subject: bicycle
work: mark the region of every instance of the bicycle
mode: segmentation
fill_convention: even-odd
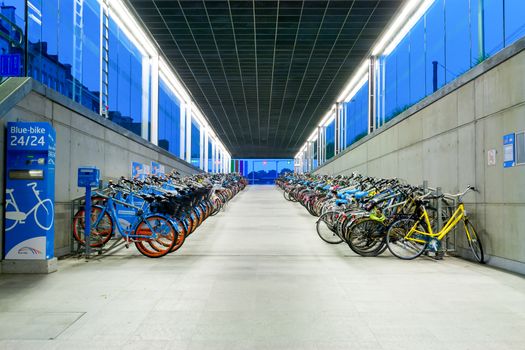
[[[437,252],[438,246],[444,237],[449,233],[462,221],[469,246],[476,260],[480,263],[484,263],[484,256],[481,242],[474,227],[470,221],[467,215],[462,198],[465,194],[471,190],[476,191],[474,187],[468,186],[465,191],[457,194],[444,194],[440,196],[429,197],[429,194],[419,197],[416,201],[416,210],[414,215],[409,218],[403,218],[392,223],[387,233],[386,240],[387,246],[390,252],[395,256],[401,259],[410,260],[417,258],[429,247]],[[438,232],[434,232],[429,215],[426,208],[428,199],[440,199],[445,196],[458,198],[458,203],[457,207],[446,223]]]
[[[169,253],[177,242],[181,232],[177,230],[169,219],[159,214],[145,213],[144,208],[112,197],[97,193],[96,195],[107,199],[104,206],[96,205],[92,207],[91,212],[89,216],[91,221],[91,237],[97,241],[90,242],[90,246],[102,246],[113,236],[115,231],[121,235],[126,242],[126,246],[129,247],[129,243],[133,242],[139,252],[146,256],[155,258],[164,256]],[[73,227],[73,233],[78,242],[85,244],[85,211],[84,211],[75,216]],[[120,219],[119,208],[125,207],[135,211],[135,218],[128,227],[124,227]],[[144,196],[144,203],[151,202],[155,198]]]

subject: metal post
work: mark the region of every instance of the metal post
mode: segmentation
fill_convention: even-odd
[[[438,62],[436,61],[432,61],[433,69],[433,92],[436,92],[438,89]]]
[[[85,239],[85,249],[86,259],[88,259],[90,255],[90,243],[91,221],[91,187],[87,185],[86,189],[85,204],[85,233],[84,231]]]
[[[442,215],[443,209],[443,200],[440,198],[438,198],[436,207],[437,209],[437,225],[436,232],[439,232],[443,226],[443,219]],[[446,251],[447,243],[447,238],[445,238],[445,242],[441,242],[441,246],[439,248],[440,251],[444,252]],[[442,188],[437,186],[436,190],[436,194],[438,197],[442,195]],[[436,257],[438,256],[437,253],[439,252],[436,252]]]
[[[29,38],[28,31],[29,26],[28,23],[29,18],[28,13],[28,6],[27,1],[25,1],[24,22],[25,37],[24,44],[25,48],[24,49],[24,76],[28,77],[28,66],[29,56],[28,45],[29,41],[28,36]]]
[[[484,59],[485,55],[484,25],[484,0],[478,0],[478,54],[478,60],[480,61]]]

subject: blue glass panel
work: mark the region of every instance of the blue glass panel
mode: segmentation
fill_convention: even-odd
[[[395,114],[397,114],[401,111],[405,109],[410,103],[410,64],[409,37],[405,37],[400,43],[396,49],[397,53],[397,101],[396,105]]]
[[[505,0],[505,45],[507,46],[511,44],[517,40],[525,36],[525,0]]]
[[[97,0],[84,0],[81,5],[72,0],[47,0],[45,1],[32,1],[28,9],[28,52],[29,56],[28,69],[28,74],[51,88],[84,105],[95,112],[99,112],[100,66],[100,5]]]
[[[192,119],[191,128],[191,164],[197,167],[200,167],[200,128],[198,124],[194,121]]]
[[[42,72],[42,61],[46,59],[46,55],[42,55],[45,48],[42,44],[42,2],[38,0],[32,2],[33,6],[28,8],[28,19],[27,28],[28,32],[27,35],[28,45],[27,49],[28,53],[28,75],[39,81],[43,81]]]
[[[438,89],[445,84],[445,50],[444,5],[444,0],[436,0],[427,12],[425,16],[426,30],[426,52],[427,56],[426,61],[426,95],[433,93],[433,67],[432,62],[437,60],[438,64],[437,85]]]
[[[397,58],[395,51],[386,57],[384,57],[385,85],[385,105],[384,109],[385,119],[390,118],[394,113],[394,109],[396,108],[397,94]]]
[[[81,103],[98,114],[100,110],[100,46],[100,5],[97,0],[84,0],[83,7],[83,25],[82,48],[82,94]]]
[[[325,130],[326,136],[326,160],[331,159],[335,154],[335,120],[334,120],[327,126]]]
[[[504,32],[503,17],[503,0],[484,0],[484,24],[485,46],[485,52],[486,56],[491,56],[504,47],[504,37],[503,30]]]
[[[469,18],[469,0],[453,1],[448,0],[445,7],[446,33],[446,82],[453,80],[471,68],[470,49],[470,44],[471,36],[469,31],[470,27]]]
[[[177,98],[164,82],[161,78],[159,81],[158,100],[158,145],[176,156],[180,156],[180,102]]]
[[[424,18],[421,18],[411,31],[409,39],[410,41],[410,98],[409,103],[413,104],[425,97],[426,93],[425,82],[426,84],[425,69],[425,27]]]
[[[346,121],[346,134],[345,147],[349,146],[368,134],[368,91],[369,85],[367,81],[358,91],[351,100],[344,104]]]
[[[208,157],[207,161],[208,165],[208,172],[212,172],[213,164],[212,144],[212,143],[210,139],[208,141]]]
[[[112,121],[141,136],[142,129],[142,56],[139,50],[130,40],[118,27],[114,21],[110,17],[109,56],[110,63],[109,72],[109,117]]]

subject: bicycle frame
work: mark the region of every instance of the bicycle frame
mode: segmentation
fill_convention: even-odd
[[[108,213],[113,220],[114,224],[118,231],[121,236],[127,240],[139,238],[144,237],[143,235],[135,235],[130,233],[135,231],[139,223],[143,221],[147,224],[148,228],[151,230],[152,234],[149,238],[157,239],[157,234],[153,228],[148,221],[143,219],[145,218],[143,214],[137,215],[137,219],[131,224],[128,230],[121,225],[117,212],[116,208],[115,203],[121,204],[134,209],[138,210],[142,210],[141,208],[119,200],[117,200],[111,197],[107,197],[107,201],[101,212],[98,216],[93,226],[93,227],[97,227],[100,222],[104,216],[105,213]]]
[[[449,219],[443,228],[438,232],[434,233],[433,229],[432,229],[429,216],[427,210],[423,206],[423,213],[410,230],[405,236],[405,239],[414,241],[420,243],[427,243],[427,241],[413,237],[410,237],[414,234],[418,234],[438,239],[440,241],[462,220],[465,218],[464,204],[460,203],[457,208],[453,214]],[[421,231],[417,230],[417,226],[421,223],[422,220],[424,220],[426,227],[427,231]]]

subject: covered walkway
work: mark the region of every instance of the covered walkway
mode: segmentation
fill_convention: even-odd
[[[522,349],[525,324],[525,280],[521,277],[454,258],[438,261],[423,259],[406,262],[387,255],[376,258],[356,257],[347,247],[324,244],[316,235],[313,217],[297,204],[286,202],[279,191],[271,186],[251,186],[232,201],[224,212],[206,221],[194,236],[190,236],[180,252],[158,259],[144,258],[133,247],[115,255],[86,263],[82,260],[68,259],[60,261],[58,272],[47,276],[25,275],[3,275],[0,281],[0,349],[318,349]]]

